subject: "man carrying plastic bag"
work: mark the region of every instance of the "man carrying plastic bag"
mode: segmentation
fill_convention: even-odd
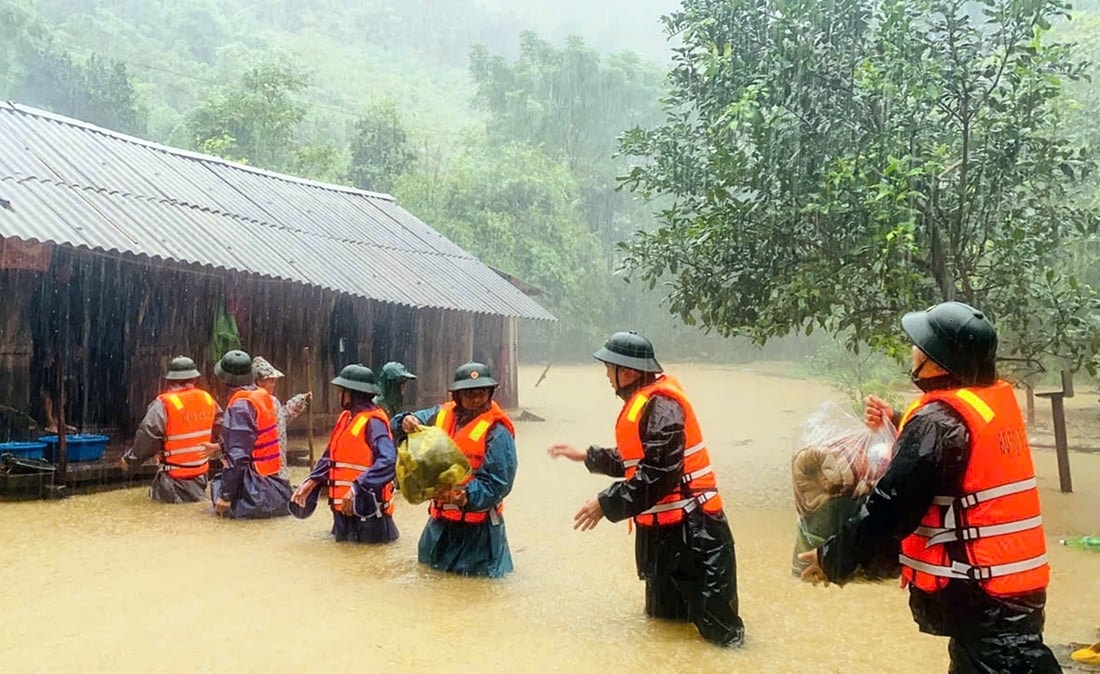
[[[434,569],[463,575],[499,578],[513,570],[503,516],[503,500],[511,491],[516,474],[517,462],[513,424],[503,409],[492,400],[497,384],[486,365],[471,362],[457,368],[451,388],[452,400],[440,406],[395,416],[392,422],[393,433],[399,442],[425,425],[438,427],[450,436],[468,460],[473,472],[456,490],[435,495],[429,507],[429,518],[419,542],[418,560]]]
[[[951,673],[1024,672],[1039,674],[1062,670],[1042,639],[1049,574],[1034,468],[1020,409],[1010,384],[996,378],[995,359],[998,341],[995,330],[982,312],[960,302],[948,302],[902,317],[902,327],[913,343],[911,379],[925,394],[901,416],[893,460],[863,509],[822,546],[800,556],[808,565],[803,580],[845,583],[865,560],[865,555],[886,542],[900,542],[903,583],[909,586],[912,615],[922,632],[948,637]],[[875,397],[867,398],[867,427],[876,428],[895,415],[888,405]]]

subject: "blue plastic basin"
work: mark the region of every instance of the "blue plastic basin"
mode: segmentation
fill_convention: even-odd
[[[10,442],[6,443],[0,443],[0,455],[8,453],[12,454],[18,457],[30,459],[43,459],[47,444],[44,442]]]
[[[68,462],[79,462],[99,460],[103,457],[109,436],[88,434],[66,435],[66,457]],[[40,436],[39,441],[46,444],[45,458],[50,461],[56,463],[60,460],[58,435]]]

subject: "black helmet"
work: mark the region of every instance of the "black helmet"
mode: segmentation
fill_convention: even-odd
[[[215,364],[215,373],[222,382],[230,386],[241,386],[253,384],[255,379],[251,357],[245,352],[238,350],[232,350],[225,353],[221,359]]]
[[[469,362],[459,367],[455,372],[452,385],[448,390],[452,392],[463,390],[498,387],[498,383],[493,377],[487,365],[475,362]]]
[[[351,390],[374,394],[379,394],[381,390],[377,384],[376,377],[371,369],[361,364],[351,364],[344,367],[336,378],[332,380],[331,384]]]
[[[936,305],[925,311],[911,312],[902,317],[902,327],[914,344],[926,354],[928,358],[961,380],[964,385],[988,385],[996,381],[995,362],[998,340],[995,329],[982,312],[969,305],[959,302],[946,302]]]
[[[660,373],[664,370],[656,359],[652,343],[646,338],[634,332],[615,332],[597,352],[593,354],[594,358],[599,361],[643,372]]]
[[[164,377],[166,380],[181,381],[196,379],[200,377],[200,374],[195,363],[191,358],[181,355],[172,359],[169,363],[167,372]]]

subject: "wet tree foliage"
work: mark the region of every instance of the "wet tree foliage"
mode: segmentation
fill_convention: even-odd
[[[1067,254],[1096,233],[1097,213],[1087,198],[1094,157],[1068,127],[1066,84],[1084,75],[1086,66],[1069,45],[1052,37],[1051,24],[1066,17],[1069,7],[1059,0],[888,0],[882,3],[862,0],[687,0],[665,20],[668,33],[679,36],[662,125],[632,130],[623,140],[623,151],[639,159],[622,184],[645,195],[672,197],[656,230],[639,233],[626,244],[628,266],[651,286],[669,279],[670,308],[682,318],[726,334],[746,334],[761,342],[779,335],[822,328],[846,336],[855,349],[863,342],[887,350],[899,347],[898,313],[953,299],[980,306],[995,319],[1010,350],[1026,356],[1055,355],[1080,365],[1097,349],[1096,292],[1063,263]]]
[[[584,355],[609,329],[641,328],[670,355],[711,354],[722,340],[678,327],[678,321],[763,342],[820,328],[860,347],[899,352],[898,313],[950,298],[972,301],[994,317],[1010,353],[1081,364],[1100,348],[1092,312],[1099,282],[1092,144],[1099,139],[1091,63],[1100,53],[1100,6],[1093,0],[1071,11],[1061,0],[682,0],[605,0],[594,13],[590,2],[514,3],[507,0],[335,0],[321,4],[304,0],[0,0],[0,95],[145,138],[305,177],[388,193],[482,260],[547,291],[540,299],[563,321],[526,332],[524,340],[540,358]]]
[[[615,243],[654,223],[649,207],[634,195],[619,190],[616,179],[627,166],[616,154],[618,136],[628,127],[660,124],[664,68],[655,62],[666,54],[657,19],[675,0],[608,0],[607,8],[649,14],[650,60],[618,48],[625,44],[647,45],[646,39],[632,41],[613,16],[581,21],[583,3],[570,0],[553,12],[477,0],[447,2],[378,0],[314,3],[286,0],[216,3],[203,0],[64,0],[0,0],[5,32],[19,38],[2,46],[12,58],[0,67],[0,94],[116,129],[258,167],[395,195],[400,202],[490,265],[528,281],[548,293],[539,299],[563,320],[526,335],[544,356],[588,354],[609,328],[672,324],[653,293],[644,297],[612,275],[621,261]],[[91,115],[55,93],[72,88],[37,79],[22,87],[41,50],[81,66],[94,60],[123,68],[122,83],[135,95],[108,97],[115,115]],[[144,113],[145,127],[125,128],[114,121],[133,108]],[[598,46],[564,32],[579,27],[595,37]],[[533,23],[546,34],[524,32]]]

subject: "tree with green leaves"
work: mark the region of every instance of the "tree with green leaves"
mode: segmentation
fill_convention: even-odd
[[[50,45],[23,54],[23,70],[16,86],[14,98],[20,102],[45,108],[55,112],[124,133],[143,136],[147,127],[147,113],[134,88],[131,76],[124,63],[106,60],[93,54],[85,62],[76,61],[68,54]]]
[[[26,0],[0,0],[0,33],[4,38],[0,43],[0,97],[11,98],[11,93],[19,79],[24,55],[32,53],[44,42],[48,29],[44,22],[39,18]]]
[[[283,64],[270,63],[250,68],[237,85],[218,91],[188,115],[186,125],[192,146],[199,151],[217,155],[227,159],[277,171],[305,173],[302,166],[301,146],[296,135],[299,125],[306,117],[309,106],[300,98],[309,87],[308,77],[293,67]],[[318,156],[316,148],[309,148],[308,157]]]
[[[489,147],[482,139],[470,139],[462,153],[444,170],[410,173],[399,179],[394,190],[403,206],[482,261],[548,291],[548,306],[559,317],[567,337],[588,345],[601,333],[600,323],[607,286],[606,274],[601,273],[600,250],[597,240],[587,230],[577,205],[578,187],[569,169],[535,149],[519,144]]]
[[[1094,290],[1058,268],[1068,243],[1095,232],[1098,215],[1074,197],[1092,166],[1089,155],[1066,138],[1059,101],[1063,83],[1083,72],[1067,46],[1047,39],[1051,21],[1068,11],[1062,0],[911,0],[818,2],[814,0],[684,0],[682,8],[665,18],[668,33],[679,37],[663,126],[633,131],[624,138],[623,151],[639,159],[622,184],[647,196],[669,196],[656,231],[638,233],[626,246],[628,268],[652,286],[666,281],[673,313],[726,335],[744,334],[759,341],[817,326],[843,336],[854,349],[863,344],[895,353],[899,345],[898,314],[952,298],[980,306],[996,320],[1005,343],[1002,353],[1057,356],[1080,366],[1100,344],[1090,310],[1097,305]]]
[[[630,127],[660,122],[661,71],[629,53],[603,57],[587,46],[580,37],[570,37],[560,49],[530,31],[520,35],[520,56],[513,61],[491,54],[485,46],[475,46],[470,55],[470,71],[476,86],[475,103],[490,114],[486,127],[490,142],[501,144],[523,142],[542,149],[547,155],[566,164],[579,179],[590,228],[610,246],[641,225],[649,215],[631,203],[631,196],[618,191],[615,179],[625,165],[615,156],[618,137]]]
[[[355,186],[361,189],[387,193],[392,191],[394,182],[414,165],[416,154],[412,148],[406,128],[394,100],[390,98],[385,98],[371,106],[355,123],[355,134],[351,141],[351,160],[348,170],[348,180]]]
[[[616,244],[636,230],[650,228],[654,222],[647,206],[637,197],[618,188],[617,178],[628,166],[617,154],[619,136],[632,126],[658,124],[661,118],[660,98],[663,86],[661,70],[630,53],[600,55],[577,36],[569,38],[561,45],[553,44],[531,32],[521,33],[519,57],[510,60],[482,46],[471,50],[470,73],[477,88],[474,103],[489,114],[485,130],[491,146],[522,142],[565,164],[575,177],[579,192],[579,206],[588,228],[598,238],[599,263],[604,274],[611,275],[621,263]],[[650,337],[659,341],[680,343],[681,334],[666,330],[656,296],[616,281],[607,286],[608,297],[586,294],[587,301],[606,307],[603,324],[632,328],[650,325]],[[555,348],[561,352],[589,353],[590,342],[566,344],[559,340]]]

